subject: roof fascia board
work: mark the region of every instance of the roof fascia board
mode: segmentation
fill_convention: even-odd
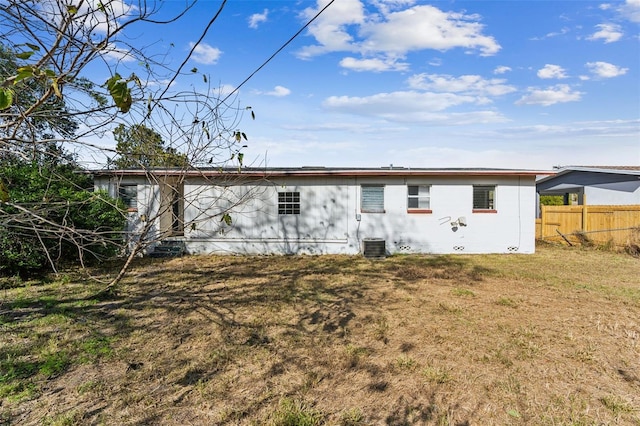
[[[89,172],[95,175],[126,176],[177,176],[182,175],[189,178],[200,177],[210,178],[219,176],[252,177],[259,177],[263,178],[272,177],[419,177],[440,176],[451,177],[462,176],[466,177],[473,176],[524,176],[535,177],[549,174],[554,172],[527,170],[487,169],[407,169],[327,169],[319,170],[289,169],[285,170],[279,169],[243,170],[162,170],[97,170]]]

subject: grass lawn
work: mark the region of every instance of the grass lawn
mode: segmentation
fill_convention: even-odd
[[[41,425],[252,425],[595,425],[640,425],[640,260],[621,253],[543,245],[532,255],[394,256],[380,261],[354,256],[267,256],[263,257],[197,256],[166,260],[145,259],[136,264],[114,297],[106,300],[93,297],[102,285],[71,272],[48,282],[10,286],[11,281],[0,281],[0,424]],[[91,272],[107,278],[103,269]]]

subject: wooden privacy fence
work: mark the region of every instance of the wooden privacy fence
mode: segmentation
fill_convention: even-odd
[[[536,235],[537,239],[568,241],[573,242],[584,242],[585,238],[589,241],[600,244],[610,244],[621,246],[637,243],[640,238],[640,205],[573,205],[571,206],[541,206],[541,217],[536,220]]]

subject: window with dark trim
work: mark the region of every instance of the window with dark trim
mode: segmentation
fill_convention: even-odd
[[[431,212],[430,207],[430,185],[407,185],[407,207],[410,212]]]
[[[278,215],[300,215],[300,192],[278,192]]]
[[[361,211],[367,213],[384,213],[384,185],[361,185]]]
[[[496,185],[477,185],[473,187],[473,210],[488,211],[495,211],[496,208],[495,203],[495,193]]]
[[[120,185],[118,188],[118,198],[123,201],[128,210],[137,210],[137,185]]]

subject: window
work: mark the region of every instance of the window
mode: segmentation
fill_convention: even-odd
[[[416,212],[418,211],[425,212],[431,212],[430,207],[430,186],[426,185],[411,185],[407,187],[408,191],[408,195],[407,204],[408,210]]]
[[[363,185],[361,188],[361,212],[378,213],[384,213],[384,185]]]
[[[137,185],[121,185],[118,189],[118,196],[129,210],[137,210]]]
[[[299,215],[300,213],[300,192],[278,192],[278,214],[283,215],[292,215],[290,214]]]
[[[473,186],[473,210],[478,210],[495,211],[495,186]]]

